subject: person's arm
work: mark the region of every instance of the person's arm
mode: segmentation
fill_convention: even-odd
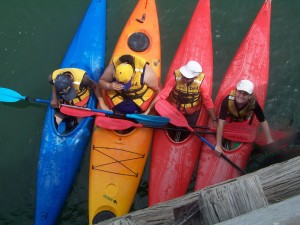
[[[55,86],[54,85],[52,78],[52,74],[51,73],[48,79],[50,84],[51,84],[52,92],[52,99],[50,105],[54,108],[59,108],[60,106],[60,102],[59,102]]]
[[[262,126],[263,132],[265,133],[267,140],[267,142],[268,144],[274,142],[274,140],[272,138],[269,126],[267,120],[266,121],[264,113],[260,106],[258,102],[256,100],[254,112],[257,118],[261,124]]]
[[[107,105],[105,104],[101,91],[99,91],[99,96],[98,101],[100,108],[100,109],[105,110],[110,110],[111,111],[111,109],[109,109]]]
[[[208,93],[209,93],[208,88],[205,84],[205,83],[203,83],[200,88],[200,91],[199,89],[202,99],[203,103],[209,114],[211,119],[213,120],[213,126],[216,127],[217,127],[217,116],[216,116],[214,104],[211,97]],[[205,80],[203,81],[205,82]]]
[[[167,82],[165,86],[154,99],[151,103],[148,108],[143,114],[148,114],[154,106],[157,101],[161,99],[167,99],[170,93],[173,89],[176,84],[175,78],[173,75]]]
[[[207,109],[207,110],[209,114],[211,119],[212,119],[213,123],[213,127],[217,127],[218,123],[218,118],[216,117],[215,108],[209,108],[211,109]]]
[[[86,87],[89,87],[93,92],[97,98],[99,103],[102,101],[103,101],[104,103],[103,98],[101,94],[99,85],[94,81],[91,79],[90,78],[87,74],[85,74],[82,80],[81,86],[82,85]],[[108,110],[108,107],[104,108],[106,109],[107,108]]]
[[[220,155],[221,155],[223,151],[222,148],[222,138],[223,132],[225,121],[226,120],[220,119],[219,118],[218,123],[216,135],[216,144],[215,149],[217,154]]]
[[[100,89],[105,90],[118,90],[118,91],[122,90],[123,86],[122,84],[115,82],[113,82],[113,78],[115,73],[115,69],[113,64],[111,63],[105,70],[103,74],[99,80],[98,84],[99,84]]]
[[[266,136],[267,140],[267,144],[274,142],[274,140],[272,138],[269,126],[267,121],[265,119],[265,121],[261,123],[262,127],[263,130]]]
[[[222,140],[224,125],[226,121],[226,119],[228,108],[228,95],[222,102],[219,115],[217,130],[216,135],[216,144],[215,149],[218,155],[221,155],[223,151],[222,148]]]
[[[147,63],[145,67],[144,78],[144,83],[150,88],[154,91],[155,96],[159,93],[162,88],[162,85],[157,76],[154,70],[153,70]]]
[[[144,82],[147,86],[153,90],[154,94],[153,100],[152,101],[149,106],[142,114],[143,114],[147,115],[151,110],[154,106],[157,101],[159,100],[158,95],[162,87],[162,85],[155,72],[148,64],[145,65],[144,78]]]
[[[50,103],[53,108],[60,108],[60,102],[59,102],[55,86],[53,84],[52,86],[52,98],[51,103]]]

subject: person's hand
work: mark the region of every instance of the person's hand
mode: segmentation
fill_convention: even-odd
[[[118,91],[122,90],[123,89],[123,85],[117,82],[113,82],[112,85],[112,89]]]
[[[101,100],[100,103],[101,104],[99,104],[101,109],[104,110],[111,111],[113,110],[110,110],[106,104],[104,102],[103,104]]]
[[[218,156],[220,156],[223,152],[222,147],[218,145],[216,146],[215,147],[215,151]]]
[[[52,99],[51,103],[50,103],[53,108],[60,108],[60,104],[58,100],[56,99]]]
[[[269,144],[275,141],[271,138],[270,137],[267,141],[267,144]]]
[[[217,128],[218,126],[218,121],[214,120],[213,121],[212,126],[213,128]]]
[[[148,107],[148,109],[141,114],[145,115],[148,115],[150,111],[150,107]]]

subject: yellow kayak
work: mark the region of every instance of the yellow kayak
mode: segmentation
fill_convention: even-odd
[[[110,218],[123,215],[128,213],[133,201],[143,173],[151,143],[153,133],[153,129],[145,128],[134,128],[121,132],[105,129],[96,126],[92,137],[90,161],[89,182],[89,223],[90,225]],[[160,40],[158,17],[155,0],[139,0],[124,28],[115,47],[112,57],[124,54],[133,54],[145,58],[160,80],[161,63]],[[133,39],[134,44],[129,46]]]

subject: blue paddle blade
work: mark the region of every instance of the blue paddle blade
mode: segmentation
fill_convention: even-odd
[[[19,93],[7,88],[0,88],[0,101],[3,102],[16,102],[20,100],[25,100],[26,97],[19,94]]]
[[[147,126],[152,126],[157,127],[165,125],[168,123],[169,123],[170,119],[166,117],[150,115],[136,114],[126,114],[126,117],[134,119],[140,123]]]

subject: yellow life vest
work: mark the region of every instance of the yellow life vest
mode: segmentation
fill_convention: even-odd
[[[111,90],[107,91],[107,94],[110,100],[114,106],[117,105],[122,102],[126,99],[129,99],[133,101],[136,105],[142,109],[142,111],[146,110],[149,105],[152,98],[153,98],[154,94],[153,90],[143,83],[142,79],[147,62],[146,60],[142,58],[137,56],[132,56],[134,57],[135,71],[131,81],[131,87],[127,90],[123,90],[119,91]],[[117,66],[121,64],[119,57],[115,57],[112,61],[114,65],[115,69]]]
[[[231,121],[235,121],[240,122],[248,120],[251,116],[253,112],[250,108],[251,108],[250,103],[249,103],[239,111],[236,109],[234,101],[235,99],[236,94],[236,90],[232,90],[230,93],[228,103],[228,109],[227,114]]]
[[[182,82],[181,79],[182,76],[179,70],[176,70],[175,73],[176,85],[174,89],[172,91],[170,95],[170,101],[179,106],[182,108],[188,108],[196,106],[200,104],[201,102],[201,95],[199,91],[199,87],[200,87],[204,79],[205,75],[206,74],[202,73],[195,79],[194,80],[192,84],[188,85],[187,84]]]
[[[84,75],[87,72],[85,71],[80,69],[74,68],[62,68],[64,69],[59,69],[55,70],[52,74],[52,80],[55,80],[58,75],[65,72],[69,72],[72,74],[73,78],[73,86],[75,90],[77,93],[77,95],[72,101],[68,102],[70,104],[76,105],[80,104],[78,103],[83,101],[86,103],[89,98],[90,94],[90,92],[89,88],[84,87],[81,89],[80,90],[80,85]]]

